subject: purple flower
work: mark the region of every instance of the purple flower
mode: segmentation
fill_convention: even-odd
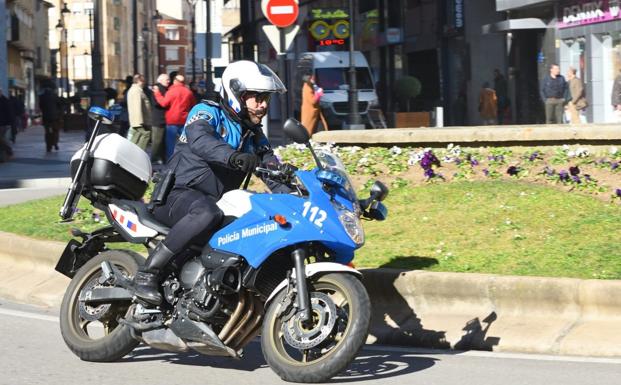
[[[590,175],[588,174],[584,174],[584,177],[586,182],[590,182],[592,179]]]
[[[462,161],[458,158],[454,158],[454,161],[456,165],[462,164],[461,163]]]
[[[575,183],[580,184],[581,182],[581,180],[579,176],[575,175],[574,176],[573,174],[572,179]]]
[[[559,179],[564,182],[569,181],[569,173],[567,171],[563,170],[562,169],[559,173]]]
[[[471,159],[471,161],[470,162],[472,167],[475,167],[479,165],[479,162],[475,159]]]
[[[577,166],[573,166],[569,168],[570,175],[575,176],[579,175],[580,173],[580,171],[578,167]]]
[[[548,177],[551,177],[555,175],[555,170],[550,168],[547,165],[544,169],[544,171]]]
[[[507,170],[507,174],[511,176],[517,176],[520,171],[520,168],[515,166],[510,166]]]
[[[535,160],[539,158],[539,153],[536,151],[532,153],[529,157],[529,161],[533,162]]]
[[[615,169],[619,168],[619,163],[617,162],[612,162],[611,165],[610,164],[612,170],[617,170]]]
[[[424,173],[425,177],[427,177],[429,179],[433,178],[435,175],[433,169],[429,168],[430,169],[426,169]]]
[[[619,188],[615,190],[615,193],[616,197],[621,198],[621,188],[620,190]]]
[[[489,171],[488,169],[484,169],[482,170],[485,176],[489,176]]]

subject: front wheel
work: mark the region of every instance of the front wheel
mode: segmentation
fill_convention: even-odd
[[[127,277],[134,276],[139,266],[145,260],[138,254],[131,251],[119,250],[109,250],[101,253],[87,262],[76,274],[69,285],[62,301],[60,313],[60,326],[63,339],[72,352],[85,361],[106,362],[116,361],[133,350],[140,343],[131,336],[130,328],[119,323],[120,319],[124,317],[132,301],[121,301],[110,303],[104,303],[94,306],[80,301],[80,293],[85,292],[102,285],[98,279],[102,276],[101,263],[106,261],[114,265]]]
[[[269,304],[264,321],[261,339],[264,358],[273,370],[285,381],[312,383],[326,381],[344,370],[354,358],[366,340],[369,326],[371,309],[368,295],[360,280],[349,274],[336,274],[332,273],[312,279],[309,285],[312,313],[311,324],[302,324],[299,314],[292,314],[292,308],[288,303],[284,290]]]

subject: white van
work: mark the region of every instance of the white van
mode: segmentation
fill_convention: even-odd
[[[347,123],[347,116],[349,111],[348,98],[349,68],[349,51],[331,51],[329,52],[307,52],[300,55],[297,67],[298,100],[300,99],[301,89],[301,79],[303,75],[314,74],[317,84],[325,90],[320,102],[323,113],[331,129],[341,129],[343,125]],[[362,122],[369,128],[368,109],[373,108],[379,108],[379,103],[372,74],[366,59],[361,52],[355,51],[353,56],[357,74],[358,104]]]

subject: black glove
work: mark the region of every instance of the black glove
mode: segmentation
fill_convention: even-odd
[[[259,158],[255,154],[239,152],[236,152],[231,155],[229,162],[231,167],[238,169],[247,173],[254,172],[256,168],[260,162]]]

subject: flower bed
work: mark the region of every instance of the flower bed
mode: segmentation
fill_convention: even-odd
[[[448,183],[454,181],[475,181],[493,179],[511,179],[540,184],[553,185],[566,191],[586,193],[607,201],[621,203],[621,150],[615,147],[594,149],[583,146],[570,146],[566,145],[550,149],[516,147],[498,148],[464,148],[452,145],[440,150],[406,147],[373,147],[363,148],[355,146],[338,147],[331,144],[323,145],[314,144],[315,149],[333,151],[340,156],[356,184],[367,186],[378,177],[390,183],[393,188],[428,183]],[[310,169],[314,164],[310,155],[303,145],[293,145],[276,148],[276,153],[285,161]]]

